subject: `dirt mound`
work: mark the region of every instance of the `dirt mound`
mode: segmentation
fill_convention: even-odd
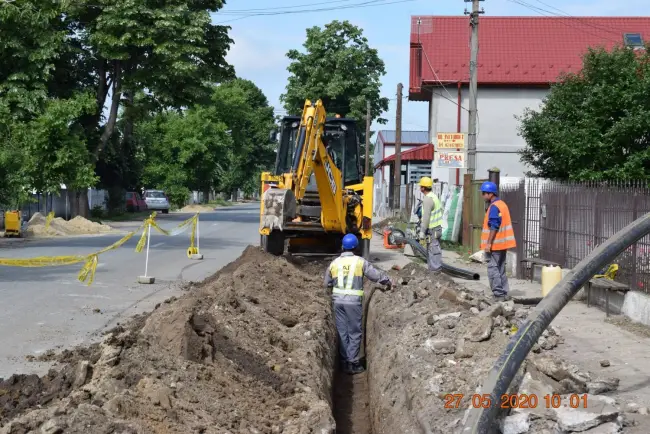
[[[14,376],[1,384],[0,396],[13,396],[0,402],[0,421],[3,433],[21,433],[39,429],[45,432],[92,433],[289,433],[332,432],[331,387],[336,342],[329,300],[319,275],[308,273],[284,259],[267,255],[258,248],[249,247],[239,259],[225,267],[202,285],[194,285],[188,295],[157,307],[155,311],[107,334],[101,344],[62,354],[65,366],[52,380]]]
[[[48,228],[46,224],[46,217],[37,212],[32,217],[28,223],[26,231],[27,236],[40,237],[54,237],[61,236],[82,235],[108,233],[113,230],[110,226],[90,221],[80,216],[75,217],[68,221],[58,217],[53,219]]]
[[[192,204],[184,207],[179,210],[182,212],[187,212],[185,213],[193,212],[191,213],[202,212],[212,212],[214,211],[214,207],[209,205],[201,204]]]

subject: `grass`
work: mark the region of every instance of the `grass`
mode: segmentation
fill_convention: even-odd
[[[232,206],[233,204],[232,202],[221,198],[217,198],[209,202],[209,205],[220,206]]]
[[[464,260],[469,260],[470,253],[467,247],[466,247],[461,244],[448,241],[441,240],[440,244],[442,249],[444,250],[456,252]]]

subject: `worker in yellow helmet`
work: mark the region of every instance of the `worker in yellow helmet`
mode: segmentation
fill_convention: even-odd
[[[428,269],[435,273],[439,273],[442,268],[442,252],[439,241],[442,235],[443,211],[441,201],[432,190],[433,186],[433,180],[429,177],[422,177],[419,183],[421,192],[424,196],[422,203],[422,215],[420,232],[419,236],[420,240],[427,239],[428,262],[427,260]]]

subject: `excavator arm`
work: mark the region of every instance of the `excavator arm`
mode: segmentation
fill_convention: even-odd
[[[322,209],[321,222],[325,231],[345,233],[346,224],[344,218],[343,187],[342,174],[332,160],[322,139],[326,117],[326,112],[320,99],[314,106],[308,99],[304,107],[301,125],[301,133],[297,150],[298,164],[295,174],[294,193],[296,200],[303,200],[312,172],[315,176]],[[304,130],[304,142],[300,143],[302,136],[302,130]]]
[[[319,99],[315,104],[306,99],[301,118],[291,117],[283,119],[275,171],[262,173],[261,178],[262,203],[260,209],[260,244],[269,253],[281,255],[287,247],[291,253],[298,251],[311,253],[322,252],[335,253],[340,250],[340,240],[345,233],[355,233],[361,240],[361,251],[367,256],[372,232],[371,228],[373,183],[372,177],[364,177],[358,164],[359,147],[355,120],[327,117],[325,108]]]

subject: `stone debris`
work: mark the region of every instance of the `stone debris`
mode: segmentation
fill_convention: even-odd
[[[502,434],[519,434],[528,433],[530,428],[530,414],[526,413],[519,413],[507,416],[501,421],[500,427]]]
[[[494,323],[494,319],[490,316],[485,317],[480,317],[473,321],[474,325],[471,331],[467,337],[470,341],[475,342],[481,342],[489,339],[491,335]]]
[[[600,361],[600,366],[603,367],[607,367],[611,366],[610,361],[605,359]]]
[[[588,393],[593,394],[600,394],[617,390],[621,379],[612,377],[610,378],[598,378],[586,384]]]
[[[560,407],[553,410],[557,419],[558,428],[566,432],[582,432],[608,422],[615,422],[619,414],[619,410],[614,405],[614,399],[597,395],[586,395],[586,400],[587,404],[585,408],[583,398],[581,396],[576,405],[575,395],[563,395]],[[572,398],[574,402],[571,403]]]

